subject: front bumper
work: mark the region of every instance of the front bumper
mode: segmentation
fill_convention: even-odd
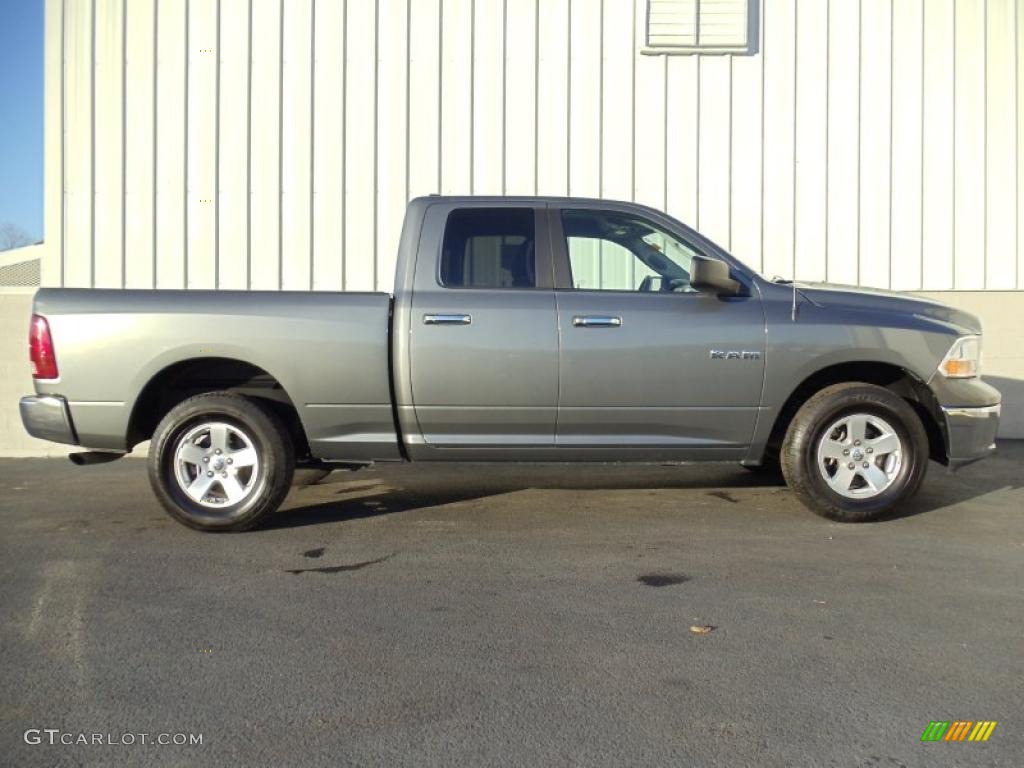
[[[22,397],[20,401],[20,413],[23,424],[27,432],[34,437],[54,442],[77,445],[78,439],[73,424],[67,402],[63,397],[48,395]]]
[[[950,468],[955,469],[966,465],[983,458],[995,450],[995,439],[999,423],[1001,405],[998,403],[990,406],[964,407],[942,406],[942,411],[945,418],[948,446],[948,459]]]

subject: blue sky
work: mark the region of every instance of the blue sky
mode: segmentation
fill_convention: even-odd
[[[40,0],[0,0],[0,222],[9,221],[19,226],[36,239],[41,239],[43,232],[43,69],[44,3]]]

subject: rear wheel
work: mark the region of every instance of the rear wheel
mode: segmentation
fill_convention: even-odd
[[[294,470],[294,450],[286,428],[270,410],[247,398],[229,393],[212,393],[190,398],[172,409],[159,424],[153,436],[149,456],[149,474],[152,487],[158,499],[171,516],[187,526],[203,531],[240,531],[252,528],[278,508],[288,493]]]
[[[919,488],[927,468],[928,454],[927,436],[918,416],[906,402],[888,390],[874,385],[859,383],[845,383],[827,387],[813,396],[800,408],[789,427],[782,446],[781,465],[787,483],[801,502],[819,515],[842,522],[862,522],[878,518],[910,498]]]

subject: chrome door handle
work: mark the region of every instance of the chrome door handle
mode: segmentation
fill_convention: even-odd
[[[574,316],[572,321],[573,327],[592,328],[616,328],[621,326],[622,322],[621,317],[615,316],[594,316]]]
[[[471,315],[467,314],[426,314],[422,317],[425,325],[466,325],[471,324],[472,320]]]

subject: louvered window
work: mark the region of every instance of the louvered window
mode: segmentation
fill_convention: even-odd
[[[751,30],[750,5],[757,0],[647,0],[647,31],[645,53],[693,52],[732,52],[747,53],[751,51]]]

